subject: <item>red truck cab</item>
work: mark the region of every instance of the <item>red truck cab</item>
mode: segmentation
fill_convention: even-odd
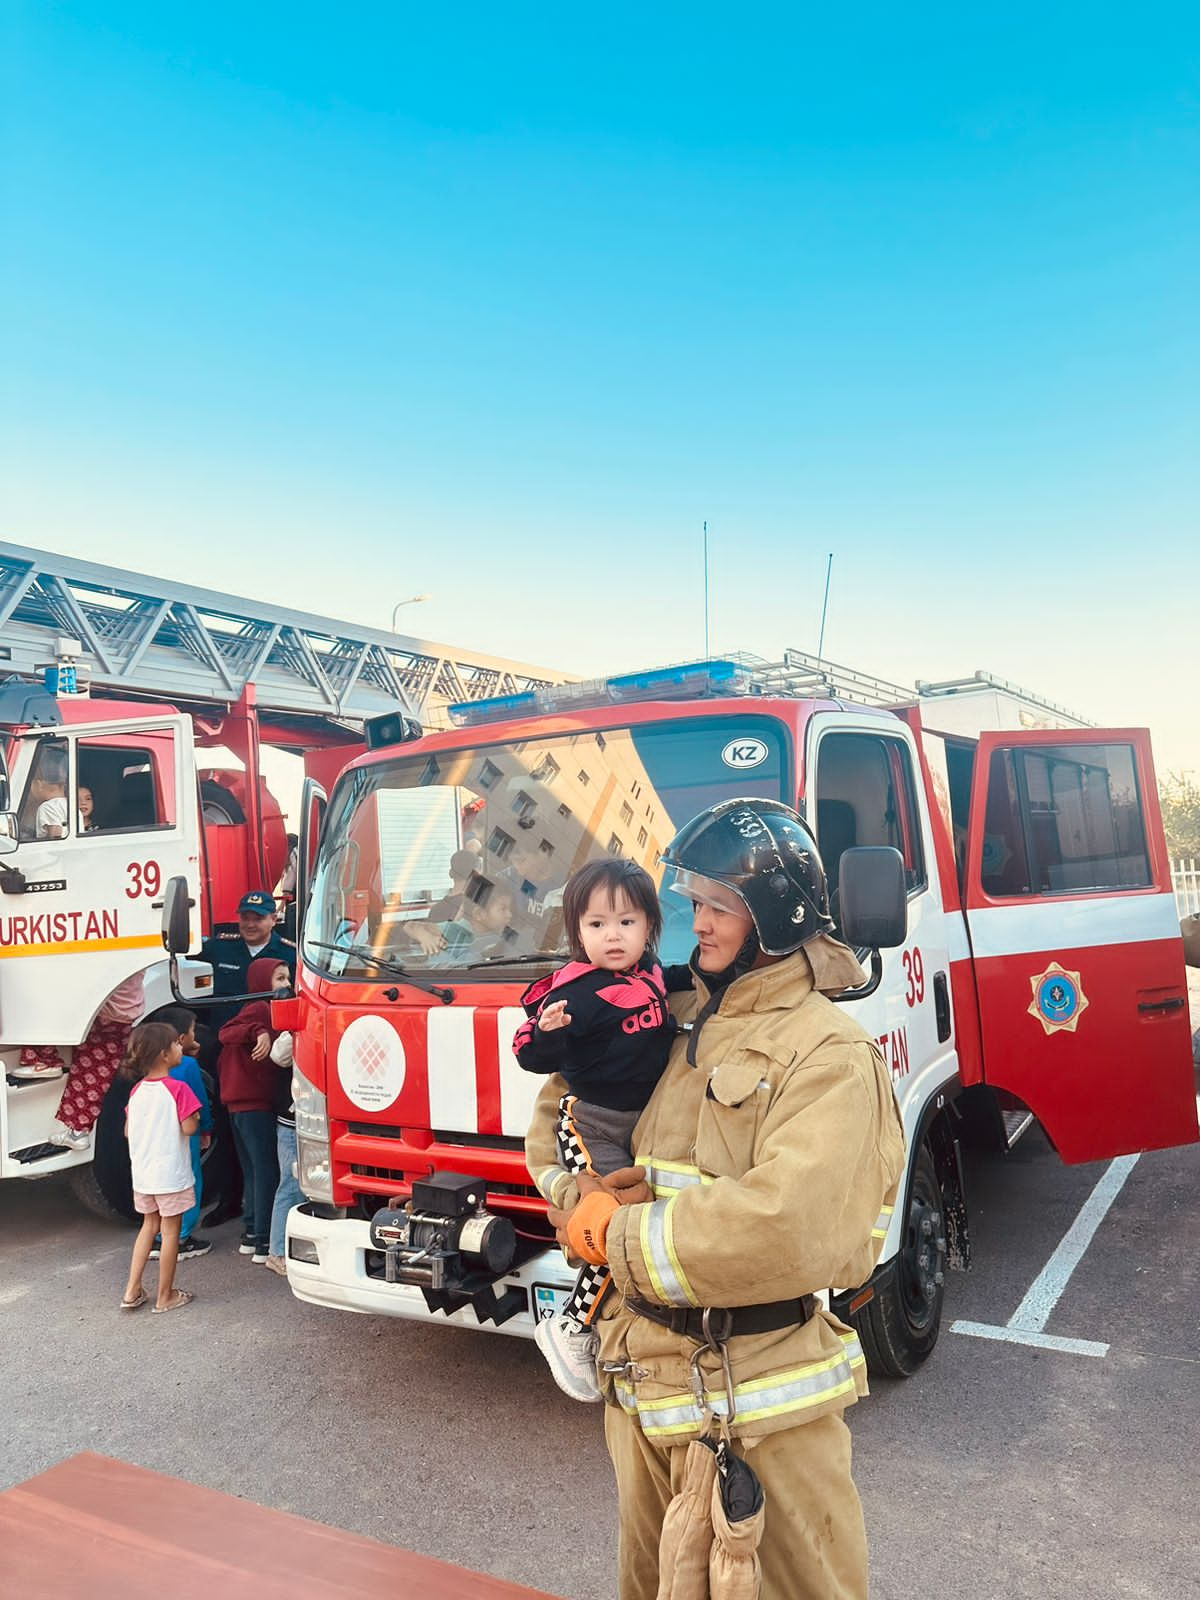
[[[1068,1162],[1175,1144],[1198,1137],[1182,955],[1147,734],[1138,730],[1048,729],[967,736],[935,732],[936,706],[877,708],[832,699],[763,694],[734,663],[709,664],[460,707],[459,727],[369,751],[343,772],[324,811],[315,794],[302,841],[306,903],[295,1000],[277,1008],[279,1024],[294,1027],[300,1183],[309,1200],[288,1219],[288,1279],[299,1298],[341,1309],[453,1321],[527,1336],[573,1281],[545,1223],[545,1203],[524,1163],[523,1138],[541,1080],[521,1072],[511,1048],[525,985],[564,959],[561,886],[585,860],[606,853],[630,857],[661,878],[658,855],[681,824],[717,801],[746,796],[780,799],[804,812],[818,836],[837,918],[839,869],[847,850],[888,846],[903,860],[908,926],[902,946],[874,954],[875,982],[844,1001],[878,1042],[891,1071],[910,1146],[908,1173],[872,1286],[830,1285],[837,1307],[854,1318],[876,1371],[911,1372],[937,1340],[945,1265],[965,1265],[970,1250],[957,1137],[968,1122],[1006,1138],[1035,1117]],[[449,1171],[478,1181],[478,1210],[510,1227],[514,1252],[498,1271],[463,1257],[450,1287],[404,1269],[399,1235],[383,1226],[433,1174]],[[689,906],[664,893],[663,959],[686,960],[692,948]],[[441,1202],[427,1187],[416,1209]]]

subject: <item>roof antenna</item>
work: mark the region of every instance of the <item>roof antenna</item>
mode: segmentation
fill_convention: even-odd
[[[823,644],[826,622],[833,555],[832,551],[828,556],[824,595],[820,625],[818,647],[818,666],[823,661]]]

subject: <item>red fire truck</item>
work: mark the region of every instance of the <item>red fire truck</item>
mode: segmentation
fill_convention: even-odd
[[[343,772],[328,802],[310,790],[302,840],[306,901],[296,999],[276,1006],[276,1022],[295,1031],[298,1178],[308,1198],[288,1219],[288,1275],[297,1297],[324,1306],[529,1334],[572,1283],[524,1160],[522,1140],[540,1080],[520,1071],[511,1050],[524,985],[563,959],[561,885],[587,859],[611,852],[658,872],[657,855],[681,824],[713,803],[743,795],[778,799],[802,809],[817,834],[839,918],[839,885],[862,846],[890,847],[903,863],[908,925],[897,948],[861,951],[872,980],[844,1001],[877,1041],[890,1069],[910,1144],[907,1175],[870,1284],[829,1285],[834,1309],[855,1323],[874,1371],[910,1373],[938,1337],[946,1265],[967,1265],[970,1239],[959,1149],[966,1132],[1008,1145],[1036,1118],[1064,1161],[1075,1163],[1197,1139],[1183,955],[1146,731],[1101,730],[993,681],[922,687],[918,696],[790,654],[785,663],[712,662],[453,707],[451,730],[420,736],[399,718],[368,724],[368,752]],[[692,945],[689,905],[664,892],[664,960],[686,960]]]

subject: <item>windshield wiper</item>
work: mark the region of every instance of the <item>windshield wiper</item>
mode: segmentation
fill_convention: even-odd
[[[304,947],[332,952],[355,958],[371,964],[379,970],[439,999],[445,1004],[450,1004],[455,998],[455,991],[431,983],[410,973],[402,964],[381,956],[366,946],[354,944],[346,945],[308,939],[304,941]]]
[[[498,965],[517,965],[566,960],[567,952],[560,950],[543,950],[539,951],[489,957],[482,960],[466,964],[462,970],[469,970]]]

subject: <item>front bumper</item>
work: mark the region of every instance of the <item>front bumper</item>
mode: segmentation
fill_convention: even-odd
[[[528,1338],[533,1337],[539,1302],[545,1315],[554,1305],[544,1291],[570,1292],[576,1278],[557,1248],[550,1247],[506,1274],[493,1286],[498,1298],[513,1287],[525,1294],[526,1306],[500,1325],[480,1321],[470,1304],[450,1314],[430,1310],[418,1286],[389,1283],[368,1274],[366,1258],[371,1246],[369,1224],[361,1219],[318,1217],[305,1205],[293,1208],[288,1216],[286,1258],[289,1284],[294,1295],[302,1301],[333,1309],[431,1322],[449,1322],[455,1326]],[[295,1258],[293,1243],[307,1253],[316,1248],[318,1264]]]

